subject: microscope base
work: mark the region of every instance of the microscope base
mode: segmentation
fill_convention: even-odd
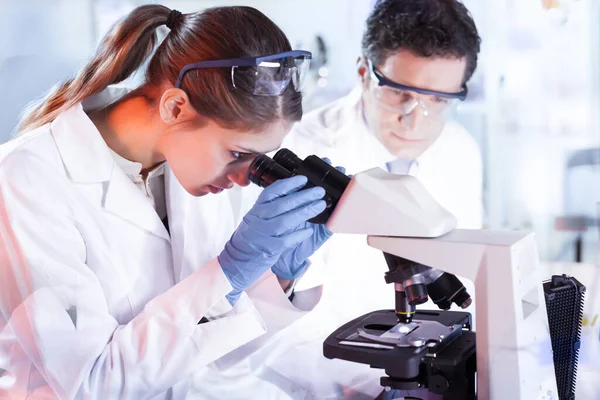
[[[434,321],[449,327],[459,325],[464,328],[437,345],[416,347],[402,347],[375,342],[360,336],[359,331],[382,335],[397,324],[397,318],[394,310],[383,310],[367,314],[347,323],[331,334],[324,343],[324,356],[331,359],[340,359],[369,365],[373,368],[383,369],[387,376],[381,378],[382,386],[400,390],[408,390],[425,389],[445,400],[463,399],[475,399],[475,378],[476,366],[475,333],[471,331],[471,314],[464,312],[440,311],[416,311],[413,321]]]

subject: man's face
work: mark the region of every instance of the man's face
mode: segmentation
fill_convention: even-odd
[[[411,91],[401,90],[379,85],[369,66],[362,62],[359,71],[363,86],[363,99],[366,119],[371,131],[391,154],[399,158],[416,159],[437,140],[445,124],[445,119],[455,100],[429,94],[425,95]],[[444,93],[456,93],[461,91],[466,67],[466,59],[432,57],[428,58],[419,57],[406,50],[402,50],[389,56],[382,65],[375,65],[375,70],[386,79],[402,85]]]

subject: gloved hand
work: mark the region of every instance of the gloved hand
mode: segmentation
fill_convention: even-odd
[[[307,182],[307,178],[303,176],[295,176],[290,178],[279,180],[263,190],[256,203],[245,216],[218,258],[220,265],[234,290],[226,296],[233,306],[243,291],[253,284],[262,274],[275,264],[285,250],[295,247],[312,236],[313,231],[305,225],[308,220],[318,215],[325,209],[326,205],[323,199],[325,192],[323,188],[317,187],[299,191]]]
[[[285,250],[272,268],[273,273],[282,279],[289,280],[294,280],[299,278],[305,271],[308,266],[308,258],[314,254],[334,233],[328,230],[324,224],[314,224],[307,221],[296,229],[311,229],[314,234],[307,238],[293,248]],[[345,168],[341,167],[336,167],[340,172],[345,173]],[[328,158],[322,158],[329,164],[332,164]]]

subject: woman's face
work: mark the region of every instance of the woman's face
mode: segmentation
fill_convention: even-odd
[[[200,125],[191,123],[171,129],[160,138],[160,150],[181,185],[193,196],[202,196],[209,193],[218,193],[223,190],[232,188],[236,184],[243,186],[248,186],[247,171],[250,163],[257,155],[275,151],[292,128],[290,123],[282,121],[270,125],[265,130],[254,132],[224,128],[213,121],[205,121]]]

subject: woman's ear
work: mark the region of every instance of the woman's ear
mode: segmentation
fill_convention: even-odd
[[[172,125],[177,123],[184,122],[194,119],[196,116],[196,112],[191,104],[187,95],[183,90],[176,88],[170,88],[165,91],[161,97],[159,107],[161,119],[162,119],[164,123]]]

